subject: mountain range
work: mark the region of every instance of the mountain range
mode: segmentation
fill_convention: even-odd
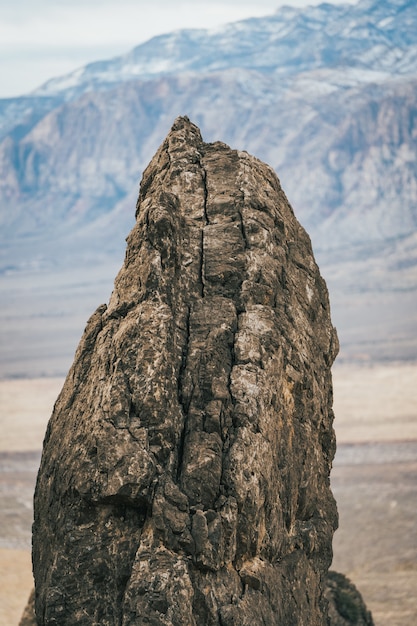
[[[334,321],[339,331],[342,359],[416,359],[417,346],[417,3],[405,0],[361,0],[355,5],[322,5],[300,9],[282,7],[272,15],[232,23],[215,30],[181,30],[153,38],[123,56],[91,64],[50,81],[24,97],[0,100],[0,294],[2,298],[0,376],[64,373],[87,315],[109,296],[114,268],[121,265],[127,235],[132,225],[140,175],[178,115],[187,115],[200,127],[205,141],[221,140],[232,147],[248,151],[270,164],[276,171],[297,216],[311,236],[316,258],[329,287]]]

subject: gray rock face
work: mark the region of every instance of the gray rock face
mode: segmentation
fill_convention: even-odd
[[[351,581],[342,574],[331,571],[328,574],[326,586],[325,595],[329,603],[329,617],[331,626],[374,626],[374,624],[371,613],[368,611],[361,595]]]
[[[109,305],[99,307],[89,321],[47,429],[35,496],[33,552],[38,625],[246,625],[250,624],[322,626],[327,620],[327,602],[322,594],[332,555],[332,536],[338,522],[328,478],[335,449],[330,368],[338,349],[337,335],[331,323],[327,290],[312,254],[309,237],[298,223],[272,169],[246,153],[234,151],[223,143],[205,144],[197,127],[186,118],[179,118],[143,175],[137,208],[137,222],[129,236],[125,262],[116,279]]]

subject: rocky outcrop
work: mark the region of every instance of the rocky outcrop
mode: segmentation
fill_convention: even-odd
[[[322,626],[327,621],[327,603],[323,593],[332,554],[332,537],[337,524],[336,507],[328,478],[335,449],[330,368],[338,349],[337,335],[331,323],[327,290],[312,254],[309,237],[298,223],[273,170],[248,154],[236,151],[221,143],[205,144],[197,127],[186,118],[179,118],[143,175],[137,207],[137,222],[129,236],[126,257],[108,306],[100,306],[89,321],[47,429],[35,495],[33,550],[38,625],[245,625],[249,624]]]
[[[368,611],[361,595],[351,581],[342,574],[335,572],[329,571],[326,583],[325,596],[329,603],[329,617],[331,626],[375,626],[370,611]]]
[[[329,570],[325,584],[324,595],[328,602],[328,610],[329,626],[375,626],[370,611],[368,611],[361,595],[353,583],[343,575]],[[36,626],[36,622],[34,602],[35,595],[33,590],[18,626]]]

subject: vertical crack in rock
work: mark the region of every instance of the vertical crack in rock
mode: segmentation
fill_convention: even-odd
[[[176,474],[176,480],[179,480],[181,471],[184,454],[184,447],[187,423],[187,417],[191,399],[191,394],[185,401],[183,387],[189,349],[190,339],[190,307],[187,307],[186,320],[186,333],[185,346],[183,350],[178,377],[178,397],[183,413],[183,419],[184,419],[178,446],[178,458]]]
[[[332,421],[330,367],[337,352],[337,337],[330,320],[327,290],[314,260],[309,238],[296,219],[273,170],[247,153],[234,151],[223,143],[205,144],[196,125],[179,117],[144,173],[137,204],[136,223],[128,237],[126,256],[108,306],[100,307],[90,319],[48,426],[35,494],[33,549],[37,625],[183,626],[252,624],[322,626],[328,618],[323,586],[332,557],[332,536],[337,524],[337,513],[328,478],[335,449]]]
[[[205,295],[205,279],[204,275],[205,261],[205,255],[204,248],[205,244],[204,235],[204,231],[205,227],[209,224],[209,220],[207,212],[207,200],[208,196],[207,183],[207,173],[200,160],[201,173],[203,184],[204,199],[203,200],[203,215],[204,217],[201,230],[201,256],[200,271],[201,293],[202,297],[206,296]]]

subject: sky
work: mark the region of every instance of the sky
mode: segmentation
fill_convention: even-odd
[[[110,58],[124,53],[153,36],[181,28],[214,28],[225,23],[256,16],[272,14],[279,6],[288,5],[295,7],[318,4],[323,0],[4,0],[0,0],[0,99],[27,94],[50,78],[62,75],[93,61]],[[358,0],[328,0],[335,4],[349,3],[354,4]]]

